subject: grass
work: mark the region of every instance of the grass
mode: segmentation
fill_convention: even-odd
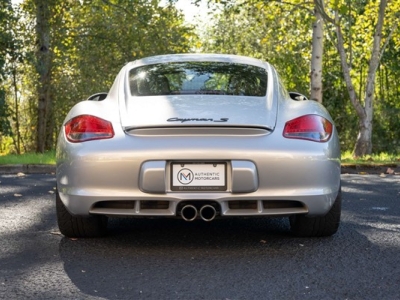
[[[344,165],[348,164],[365,165],[384,165],[388,164],[395,165],[400,165],[400,155],[390,154],[384,153],[369,155],[363,157],[353,158],[351,151],[347,151],[342,154],[342,164]],[[9,164],[55,164],[55,151],[51,151],[43,154],[35,153],[28,153],[20,155],[13,154],[1,155],[0,153],[0,165]]]
[[[349,151],[345,151],[347,152],[342,153],[341,161],[343,165],[347,164],[366,165],[400,165],[400,155],[393,154],[383,153],[368,155],[361,157],[353,157],[352,153]]]
[[[0,155],[0,165],[11,164],[54,164],[56,163],[55,156],[55,151],[50,151],[42,154],[40,153],[27,153],[19,155],[15,154]]]

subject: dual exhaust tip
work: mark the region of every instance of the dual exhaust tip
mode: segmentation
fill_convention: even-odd
[[[216,217],[217,213],[216,209],[211,205],[205,205],[201,207],[199,211],[197,209],[194,205],[185,205],[181,210],[181,214],[182,218],[186,221],[192,221],[196,219],[198,215],[200,216],[202,220],[208,222],[212,221]]]

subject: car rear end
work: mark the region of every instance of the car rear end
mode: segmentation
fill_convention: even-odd
[[[324,216],[330,211],[340,191],[340,152],[336,130],[329,115],[321,105],[312,101],[291,101],[274,69],[266,63],[233,56],[199,56],[194,55],[152,58],[129,65],[122,70],[105,101],[80,103],[71,111],[60,134],[58,149],[57,180],[60,200],[72,216],[83,217],[94,216],[181,217],[189,222],[199,218],[209,222],[218,217],[259,216]],[[145,86],[146,74],[152,75],[150,83],[160,80],[153,87]],[[240,84],[240,74],[250,82],[249,87]],[[238,76],[232,89],[228,77]],[[210,67],[215,74],[219,70],[219,76],[210,76]],[[168,80],[168,87],[165,86],[164,78]],[[185,70],[183,75],[176,70]],[[198,88],[202,83],[206,88]]]

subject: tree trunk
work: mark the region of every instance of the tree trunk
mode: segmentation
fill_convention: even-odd
[[[353,154],[355,156],[362,156],[366,154],[372,152],[367,152],[368,148],[372,150],[371,138],[372,134],[372,122],[369,127],[367,120],[367,116],[364,108],[358,98],[350,74],[350,68],[347,62],[347,57],[346,52],[344,47],[344,43],[343,36],[340,25],[337,22],[336,26],[337,42],[337,47],[339,54],[341,62],[343,75],[345,80],[347,89],[349,94],[350,101],[355,109],[359,120],[359,133],[357,139],[356,147],[359,142],[359,147],[354,149]]]
[[[46,129],[45,146],[45,150],[50,150],[55,148],[54,141],[54,132],[55,122],[54,117],[48,117],[46,121]],[[53,116],[53,105],[52,101],[48,103],[47,110],[47,115],[49,116]],[[53,99],[53,95],[50,91],[50,99]]]
[[[378,19],[376,24],[371,55],[366,82],[364,101],[364,106],[359,98],[361,95],[357,96],[350,74],[350,67],[348,63],[347,56],[344,44],[344,40],[338,11],[335,11],[335,15],[334,19],[328,15],[321,4],[323,0],[314,0],[316,4],[316,7],[324,18],[336,27],[337,43],[336,45],[339,53],[342,69],[342,70],[351,102],[359,118],[359,131],[353,152],[353,156],[359,157],[372,153],[372,131],[373,109],[373,104],[375,88],[375,80],[377,69],[379,65],[381,57],[381,54],[384,50],[384,45],[381,49],[382,31],[387,4],[387,0],[381,0],[379,6]],[[391,32],[397,28],[395,24]]]
[[[16,127],[15,131],[16,133],[15,146],[17,154],[21,154],[21,142],[20,125],[19,121],[20,119],[19,112],[18,91],[16,73],[16,67],[14,66],[12,73],[12,81],[14,92],[14,107],[15,127]],[[13,138],[14,140],[14,135]]]
[[[36,35],[37,39],[36,46],[37,46],[36,53],[36,69],[39,76],[39,81],[37,90],[38,96],[37,124],[36,145],[36,152],[40,152],[42,153],[45,151],[47,130],[47,121],[50,116],[49,113],[49,109],[51,102],[50,92],[51,86],[51,63],[52,61],[50,47],[50,17],[51,19],[50,1],[42,0],[35,0],[36,8]]]
[[[371,154],[372,152],[372,141],[371,143],[372,137],[372,115],[367,117],[366,117],[359,120],[359,132],[357,137],[357,141],[353,152],[353,156],[358,157],[363,156],[367,154]]]
[[[373,105],[375,89],[375,82],[376,74],[381,58],[381,46],[382,34],[385,12],[387,5],[387,0],[381,0],[379,6],[378,19],[375,30],[373,42],[373,46],[369,66],[366,84],[364,112],[363,118],[360,118],[360,125],[359,132],[353,153],[354,156],[363,156],[372,153],[372,131],[373,109]]]
[[[322,69],[323,47],[323,19],[320,13],[320,9],[317,9],[317,5],[324,5],[323,0],[321,0],[318,4],[315,0],[315,8],[314,12],[315,16],[315,21],[313,24],[312,47],[311,67],[310,78],[310,99],[318,101],[321,104],[323,95],[322,90]]]

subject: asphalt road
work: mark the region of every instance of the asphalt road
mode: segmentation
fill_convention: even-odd
[[[100,239],[68,239],[59,234],[56,223],[54,196],[55,180],[54,175],[22,175],[0,175],[0,299],[257,299],[400,299],[400,176],[358,175],[342,175],[343,201],[342,225],[338,233],[331,238],[293,238],[288,231],[288,222],[284,219],[236,219],[216,220],[210,223],[200,221],[189,223],[176,219],[171,220],[115,219],[110,221],[110,236]]]

